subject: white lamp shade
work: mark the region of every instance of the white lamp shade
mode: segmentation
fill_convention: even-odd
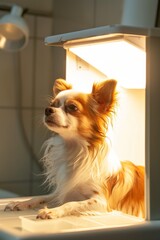
[[[0,48],[1,48],[7,51],[16,51],[20,50],[25,47],[28,41],[29,31],[27,24],[21,16],[23,10],[21,7],[14,5],[12,8],[11,13],[6,15],[1,18],[0,23]]]

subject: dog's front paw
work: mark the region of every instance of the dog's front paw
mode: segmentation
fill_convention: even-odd
[[[4,210],[5,211],[22,211],[28,209],[32,208],[31,207],[31,205],[25,202],[11,202],[7,205],[6,206]]]
[[[58,218],[63,216],[62,212],[59,208],[59,211],[58,208],[54,208],[48,209],[46,206],[46,208],[39,210],[39,212],[37,216],[37,219],[53,219]]]

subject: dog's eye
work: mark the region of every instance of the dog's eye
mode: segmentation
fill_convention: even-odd
[[[66,106],[66,111],[69,112],[74,112],[78,110],[77,106],[74,104],[70,104]]]

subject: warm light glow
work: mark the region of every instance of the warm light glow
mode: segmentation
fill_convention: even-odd
[[[119,85],[126,88],[139,89],[144,89],[146,82],[146,55],[145,51],[126,41],[122,40],[117,41],[100,43],[100,44],[85,45],[73,47],[69,50],[84,60],[104,74],[109,78],[113,78],[118,80]]]
[[[91,92],[93,83],[96,82],[100,81],[101,80],[100,76],[98,79],[96,79],[94,73],[93,75],[93,71],[88,70],[84,68],[83,67],[83,62],[80,67],[81,68],[77,67],[77,63],[75,59],[75,62],[74,59],[70,58],[69,57],[69,61],[67,61],[67,82],[69,82],[76,91],[84,92],[85,93],[89,93]],[[106,75],[105,78],[103,79],[106,79]]]
[[[5,46],[6,42],[6,38],[4,36],[0,35],[0,48],[3,48]]]

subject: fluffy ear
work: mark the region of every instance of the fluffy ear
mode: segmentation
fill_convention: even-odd
[[[56,79],[54,83],[53,89],[53,93],[55,97],[59,92],[69,89],[72,89],[72,85],[68,83],[63,79]]]
[[[116,101],[116,89],[117,81],[112,79],[111,80],[107,80],[102,82],[96,83],[93,86],[92,91],[92,95],[93,97],[99,105],[99,109],[98,107],[99,112],[106,113],[113,110],[111,110],[114,105]]]

